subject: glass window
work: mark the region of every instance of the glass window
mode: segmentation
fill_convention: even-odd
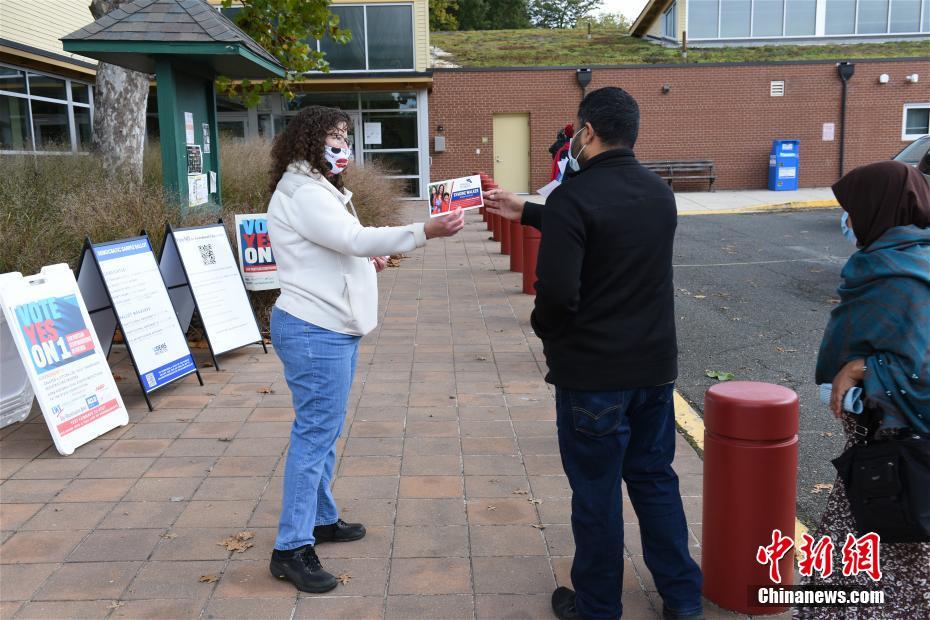
[[[339,26],[349,30],[352,35],[351,39],[348,43],[342,44],[336,43],[326,36],[320,43],[320,50],[324,52],[332,70],[366,70],[365,43],[365,24],[364,7],[357,6],[345,7],[331,6],[330,11],[339,17]]]
[[[826,0],[826,14],[825,33],[829,35],[834,34],[851,34],[855,33],[856,0]]]
[[[92,144],[92,125],[90,111],[88,108],[74,107],[75,134],[77,139],[77,150],[82,151],[90,151]]]
[[[313,105],[338,108],[345,110],[357,110],[359,106],[358,99],[358,95],[353,93],[337,93],[310,92],[299,94],[293,99],[287,103],[287,110],[295,111]]]
[[[720,33],[721,38],[737,38],[748,37],[750,33],[751,0],[721,0]]]
[[[415,92],[373,92],[373,93],[361,93],[361,105],[363,109],[386,109],[415,110],[417,107],[417,97]]]
[[[218,131],[222,139],[237,138],[241,139],[245,137],[245,128],[246,120],[224,121],[219,120],[218,123]]]
[[[906,138],[915,138],[930,133],[930,106],[914,106],[912,107],[907,107],[905,111],[905,124],[904,133]]]
[[[370,151],[365,154],[365,163],[374,163],[382,168],[390,175],[419,175],[419,161],[417,152],[390,152],[386,153],[375,151]]]
[[[919,32],[920,28],[921,6],[921,0],[892,0],[891,13],[890,32],[897,33],[908,33]]]
[[[417,112],[382,113],[374,112],[363,113],[363,123],[381,123],[381,143],[377,145],[365,145],[365,148],[388,149],[418,148],[418,133]]]
[[[0,66],[0,90],[23,94],[26,94],[26,89],[25,76],[23,72],[15,69]]]
[[[0,95],[0,150],[31,150],[28,114],[28,100],[6,95]]]
[[[930,32],[930,0],[923,0],[923,7],[922,12],[923,16],[922,31],[925,32]]]
[[[90,104],[90,99],[89,86],[79,82],[71,81],[72,101],[74,102],[79,103]]]
[[[36,150],[58,150],[65,149],[70,150],[70,135],[67,105],[32,99],[31,105],[33,128],[36,145]]]
[[[865,34],[884,33],[888,32],[888,0],[867,0],[859,2],[857,33]]]
[[[784,0],[755,0],[754,4],[753,27],[753,36],[782,36],[783,32],[784,10],[785,11]]]
[[[677,2],[673,2],[664,15],[664,34],[666,37],[677,38],[678,35],[677,30]]]
[[[688,37],[698,39],[705,38],[717,38],[718,34],[718,24],[719,0],[690,0],[689,12]]]
[[[29,83],[30,95],[51,98],[66,101],[67,97],[65,80],[52,77],[40,74],[34,74],[30,73],[28,77]]]
[[[816,12],[817,0],[786,0],[786,13],[785,36],[812,36],[816,34]]]
[[[368,23],[371,24],[368,33],[369,70],[386,69],[413,69],[414,65],[412,7],[408,6],[367,6]]]

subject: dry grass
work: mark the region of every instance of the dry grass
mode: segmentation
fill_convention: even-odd
[[[245,141],[226,140],[221,147],[221,180],[224,205],[221,213],[199,211],[182,216],[181,210],[162,191],[160,150],[156,143],[146,148],[144,179],[140,187],[123,180],[108,180],[98,159],[91,155],[31,156],[0,156],[0,273],[18,271],[27,274],[37,273],[45,264],[66,263],[76,268],[85,236],[99,243],[134,236],[145,229],[157,251],[161,246],[166,222],[181,226],[208,223],[222,216],[234,244],[234,214],[264,212],[270,198],[267,188],[270,144],[262,139]],[[400,188],[397,182],[384,177],[385,171],[369,166],[365,168],[349,168],[346,185],[354,192],[354,203],[364,224],[375,226],[395,225],[398,221]],[[270,308],[277,297],[278,291],[249,292],[262,330],[267,331]]]

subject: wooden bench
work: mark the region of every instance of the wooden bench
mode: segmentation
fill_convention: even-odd
[[[642,164],[668,182],[673,189],[675,181],[709,181],[709,190],[713,192],[713,184],[715,180],[714,163],[710,160],[662,160],[660,161],[643,161]]]

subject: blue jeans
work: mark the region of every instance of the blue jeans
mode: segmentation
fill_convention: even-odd
[[[296,416],[291,433],[285,471],[281,514],[275,548],[281,550],[295,549],[315,542],[313,526],[333,524],[338,520],[338,510],[330,489],[336,461],[336,444],[343,426],[359,348],[359,337],[332,332],[301,320],[274,306],[271,319],[272,344],[283,365],[285,378],[290,389]]]
[[[667,608],[678,613],[694,613],[701,609],[702,574],[689,553],[688,533],[676,474],[672,468],[675,446],[675,427],[672,385],[658,387],[602,392],[591,392],[556,389],[558,438],[563,466],[573,491],[571,520],[576,549],[571,574],[576,591],[576,608],[585,620],[618,619],[622,614],[621,593],[624,539],[621,488],[621,479],[625,481],[630,499],[639,520],[644,558]]]

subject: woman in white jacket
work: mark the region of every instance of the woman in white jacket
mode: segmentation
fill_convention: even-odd
[[[356,541],[365,535],[364,525],[341,521],[330,488],[336,460],[336,443],[343,425],[361,337],[377,326],[377,272],[384,268],[388,255],[422,247],[429,238],[455,235],[465,224],[461,211],[429,222],[396,227],[364,227],[359,221],[341,175],[352,157],[347,140],[350,118],[340,110],[315,106],[303,109],[276,139],[272,149],[272,196],[268,212],[269,232],[276,258],[281,293],[271,314],[271,340],[282,363],[296,415],[290,438],[279,527],[270,566],[273,576],[291,581],[302,592],[323,592],[336,588],[337,578],[323,569],[313,547],[316,543]]]

